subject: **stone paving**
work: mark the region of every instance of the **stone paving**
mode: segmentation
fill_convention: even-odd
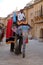
[[[43,65],[43,42],[39,42],[38,40],[29,40],[29,42],[26,47],[26,57],[24,58],[22,58],[22,54],[17,56],[18,55],[14,55],[16,54],[10,52],[10,45],[5,44],[5,43],[4,41],[1,45],[0,43],[0,65]]]

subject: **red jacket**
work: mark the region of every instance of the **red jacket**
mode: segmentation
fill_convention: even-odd
[[[11,19],[9,19],[7,25],[6,34],[6,38],[8,38],[12,37],[13,33],[11,29],[13,22],[13,20]]]

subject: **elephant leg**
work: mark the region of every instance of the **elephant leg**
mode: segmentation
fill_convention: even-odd
[[[23,41],[22,37],[20,35],[19,42],[19,53],[21,53],[21,49]]]

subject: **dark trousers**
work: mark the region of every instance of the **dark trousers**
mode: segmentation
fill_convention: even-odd
[[[12,53],[14,50],[14,43],[11,43],[10,50]]]
[[[10,50],[11,51],[13,52],[14,50],[15,43],[11,43]],[[14,41],[14,38],[10,38],[10,40]],[[15,36],[15,33],[13,33],[13,36]]]
[[[14,50],[14,43],[11,43],[10,46],[10,51],[13,52]],[[8,38],[10,39],[6,39],[6,42],[13,40],[11,41],[15,40],[12,38]]]

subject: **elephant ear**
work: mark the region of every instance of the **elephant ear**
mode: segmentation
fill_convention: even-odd
[[[5,29],[5,25],[2,23],[0,23],[0,28]]]
[[[0,27],[3,27],[5,25],[2,23],[0,23]]]

